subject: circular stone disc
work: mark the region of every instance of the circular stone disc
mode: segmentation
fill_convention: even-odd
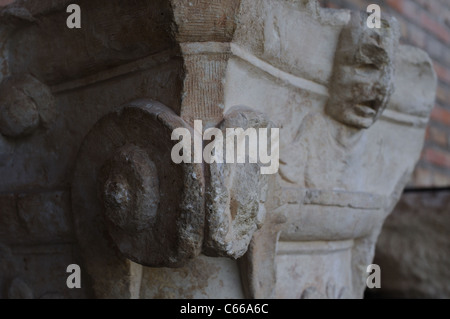
[[[160,103],[147,100],[142,100],[125,105],[117,111],[106,116],[97,123],[84,140],[78,155],[72,187],[72,203],[77,237],[91,277],[105,276],[105,272],[111,277],[103,281],[104,285],[109,280],[117,280],[128,274],[129,268],[126,258],[142,265],[154,267],[179,267],[200,254],[203,236],[204,222],[204,202],[203,198],[204,186],[203,172],[201,164],[174,164],[171,158],[172,147],[179,141],[171,141],[172,131],[177,128],[186,128],[193,134],[193,129],[171,110]],[[134,232],[122,228],[105,218],[99,179],[99,175],[104,164],[114,157],[124,145],[132,145],[144,151],[156,168],[159,185],[159,202],[157,212],[147,229]]]

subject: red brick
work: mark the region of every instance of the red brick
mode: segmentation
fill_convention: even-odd
[[[450,84],[450,69],[442,65],[437,62],[434,62],[434,67],[438,77],[440,80],[449,84]]]
[[[428,162],[435,165],[446,168],[450,168],[450,153],[445,152],[434,149],[429,148],[424,151],[424,159]]]
[[[429,140],[444,148],[448,147],[447,138],[447,133],[440,129],[436,127],[429,127],[427,131],[427,140]]]
[[[447,18],[450,17],[450,13],[449,6],[445,7],[444,8],[443,4],[438,1],[434,0],[414,0],[421,5],[434,16],[439,17],[441,22],[444,21],[444,24]]]
[[[443,105],[450,105],[450,89],[447,87],[443,85],[439,85],[437,89],[437,100]]]
[[[6,6],[7,5],[15,1],[16,0],[0,0],[0,7]]]
[[[442,124],[450,126],[450,113],[449,111],[438,106],[436,106],[433,110],[431,114],[431,119]]]
[[[386,0],[386,3],[391,7],[400,13],[403,13],[404,3],[404,1],[402,0]]]
[[[418,5],[411,1],[400,0],[387,0],[386,3],[402,15],[408,18],[412,21],[418,21],[421,26],[427,30],[446,43],[450,43],[450,31],[445,25],[440,23],[431,15],[426,11],[421,9]]]
[[[427,12],[421,12],[419,20],[421,25],[426,29],[435,35],[446,43],[450,44],[450,33],[449,29],[442,25],[438,22],[430,17]]]
[[[425,139],[426,141],[431,140],[431,131],[430,133],[431,129],[431,126],[428,126],[425,133]]]
[[[410,0],[405,0],[398,4],[396,3],[398,1],[392,1],[395,2],[395,3],[391,3],[390,6],[396,10],[401,14],[401,16],[409,18],[410,21],[414,22],[416,21],[418,17],[420,12],[424,10],[419,6]]]
[[[411,23],[407,23],[408,33],[408,37],[412,44],[421,48],[425,48],[426,45],[428,41],[427,40],[427,35],[422,29]],[[401,25],[403,29],[403,24],[401,21]]]
[[[433,174],[431,170],[419,167],[417,167],[413,175],[413,179],[411,184],[416,187],[432,187],[433,185]]]

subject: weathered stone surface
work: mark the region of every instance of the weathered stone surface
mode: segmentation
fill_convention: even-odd
[[[25,228],[26,232],[22,238],[23,242],[30,239],[42,243],[49,243],[60,242],[64,243],[73,242],[74,240],[71,210],[68,192],[48,192],[50,193],[32,194],[24,194],[18,196],[17,201],[18,217],[21,225]]]
[[[393,214],[387,219],[377,245],[375,261],[381,267],[382,273],[381,289],[377,290],[375,296],[401,298],[450,298],[449,276],[450,260],[447,255],[450,250],[450,241],[448,237],[450,230],[450,191],[408,192],[403,195]]]
[[[17,212],[16,199],[14,195],[2,195],[0,198],[0,205],[1,209],[0,220],[0,235],[3,240],[1,242],[6,242],[5,238],[10,240],[7,241],[13,241],[15,235],[20,233],[23,229],[19,223],[19,218],[18,220]]]
[[[134,145],[128,144],[118,150],[111,160],[105,163],[101,170],[99,178],[100,196],[103,202],[106,218],[116,226],[128,232],[141,232],[149,228],[155,223],[158,207],[160,203],[159,180],[157,169],[155,165],[149,158],[145,151]]]
[[[219,42],[228,42],[232,40],[236,26],[240,4],[241,0],[230,0],[225,2],[220,0],[170,0],[173,11],[174,19],[176,26],[176,34],[178,42],[206,42],[210,41]]]
[[[365,20],[357,13],[352,13],[336,42],[336,54],[329,79],[329,89],[322,90],[319,86],[274,69],[274,65],[282,68],[283,55],[266,58],[272,65],[266,65],[259,47],[253,47],[253,55],[234,49],[241,57],[230,62],[226,109],[239,102],[246,104],[264,112],[283,129],[281,136],[281,153],[280,186],[274,190],[278,203],[268,214],[280,211],[287,221],[279,231],[269,227],[257,233],[246,260],[256,260],[249,270],[249,296],[297,298],[315,295],[331,298],[345,297],[360,298],[365,288],[366,267],[372,262],[376,240],[384,219],[400,195],[419,157],[425,130],[423,123],[430,112],[434,95],[419,105],[424,116],[404,107],[402,112],[411,111],[403,116],[390,110],[394,107],[389,103],[394,83],[405,78],[394,79],[395,60],[403,60],[396,50],[398,36],[395,31],[395,22],[384,21],[384,27],[378,31],[367,30]],[[435,88],[436,79],[426,56],[420,55],[423,63],[417,60],[416,64],[426,68]],[[330,246],[350,239],[355,239],[337,253]],[[278,248],[273,244],[271,253],[260,251],[270,249],[267,242],[279,237]],[[241,44],[247,48],[255,41],[247,37],[248,42]],[[326,269],[317,266],[326,261],[331,266]],[[278,251],[283,245],[289,247],[289,252]],[[273,78],[282,79],[283,85],[277,84]],[[301,72],[292,68],[291,72],[298,76]],[[314,16],[314,8],[305,10]],[[293,271],[292,276],[285,276],[289,269]],[[336,18],[334,28],[340,30]],[[258,73],[258,68],[270,74]],[[265,275],[274,279],[264,281]],[[311,57],[313,63],[320,57]],[[319,244],[308,246],[312,241]],[[277,23],[287,24],[286,20]],[[341,22],[346,20],[343,14]]]
[[[407,45],[403,45],[399,47],[396,64],[395,93],[392,97],[390,110],[403,114],[407,114],[418,117],[425,118],[429,116],[427,110],[433,107],[432,103],[434,103],[437,86],[435,79],[435,75],[433,67],[433,63],[427,53],[417,48]],[[417,90],[418,87],[423,89]],[[420,125],[420,122],[415,125]]]
[[[277,185],[276,180],[270,179],[268,185],[268,191],[269,195],[266,204],[267,215],[264,223],[260,230],[255,233],[249,246],[248,251],[238,262],[241,274],[243,292],[247,298],[252,298],[259,299],[275,297],[275,289],[277,281],[277,267],[276,263],[278,242],[282,228],[287,221],[284,214],[285,204],[281,204],[286,199],[277,191]]]
[[[175,299],[185,298],[190,299],[209,299],[213,296],[220,299],[227,299],[244,298],[241,286],[239,271],[235,262],[232,260],[224,258],[210,258],[202,255],[191,261],[185,266],[179,269],[157,268],[145,268],[143,274],[140,293],[140,298],[154,298],[158,299],[162,298]]]
[[[13,137],[22,137],[30,134],[41,125],[44,127],[50,125],[55,116],[54,103],[54,99],[48,87],[30,75],[11,77],[3,80],[0,85],[0,131],[4,136]]]
[[[317,1],[288,1],[242,0],[239,21],[236,31],[234,42],[245,51],[270,64],[279,70],[298,77],[324,85],[328,83],[332,73],[334,54],[341,29],[349,19],[349,12],[342,10],[322,10]]]
[[[207,255],[231,257],[236,259],[242,257],[246,252],[249,244],[255,231],[261,227],[265,218],[265,202],[267,197],[268,175],[261,175],[261,165],[257,163],[251,164],[247,155],[246,164],[226,164],[214,163],[207,166],[209,183],[206,192],[206,229],[204,249]],[[262,114],[243,107],[236,107],[225,113],[223,122],[219,126],[227,140],[236,137],[227,135],[226,128],[240,128],[245,131],[250,128],[258,129],[263,128],[272,129],[270,121]],[[226,143],[223,143],[223,153],[225,155]],[[237,139],[245,139],[246,137],[237,136]],[[235,145],[234,154],[237,154],[237,146]]]
[[[204,222],[204,206],[203,193],[205,189],[202,168],[197,164],[175,165],[171,159],[171,151],[176,142],[171,140],[172,131],[177,128],[186,128],[192,130],[185,122],[162,104],[152,101],[141,100],[126,105],[98,122],[85,140],[79,154],[72,191],[72,202],[75,215],[77,236],[82,248],[91,276],[95,276],[94,283],[102,296],[119,297],[116,292],[124,289],[128,292],[127,284],[117,284],[102,275],[105,268],[111,268],[111,264],[115,265],[111,271],[126,272],[122,275],[116,275],[123,280],[129,281],[129,262],[125,257],[144,265],[158,267],[178,267],[200,254],[203,236]],[[110,242],[110,237],[124,257],[118,257]],[[108,232],[111,236],[106,236],[103,232]]]
[[[37,244],[53,243],[57,242],[64,243],[69,243],[74,241],[72,218],[69,196],[68,192],[60,191],[54,192],[45,192],[29,194],[5,195],[0,195],[0,206],[2,209],[0,216],[0,234],[3,243],[15,245],[30,242]]]
[[[75,248],[74,245],[41,245],[34,243],[31,245],[17,245],[9,247],[0,244],[0,298],[11,298],[15,299],[34,298],[38,299],[69,298],[85,298],[89,296],[88,279],[82,272],[82,289],[76,289],[72,290],[68,289],[66,285],[67,273],[65,272],[68,265],[74,263],[75,260],[79,260],[79,256],[74,252]]]
[[[105,69],[154,54],[172,48],[174,43],[171,37],[171,24],[172,14],[169,1],[163,0],[152,1],[138,0],[123,6],[119,0],[110,1],[88,0],[77,2],[83,9],[81,29],[73,30],[66,27],[66,20],[68,16],[66,12],[67,1],[45,1],[42,5],[28,1],[18,1],[12,6],[3,9],[0,13],[3,17],[2,21],[8,21],[7,17],[20,17],[13,20],[16,24],[24,26],[12,34],[9,40],[10,50],[17,53],[8,58],[10,72],[14,74],[26,72],[30,72],[46,83],[53,84],[94,74]],[[44,19],[41,13],[46,13]],[[48,34],[47,29],[53,30]]]
[[[179,77],[181,65],[179,59],[164,58],[152,56],[146,60],[141,60],[132,65],[127,65],[122,69],[110,69],[92,78],[85,78],[78,81],[66,82],[51,88],[55,92],[56,106],[55,110],[57,121],[46,130],[39,130],[24,140],[16,141],[0,136],[0,177],[0,192],[19,192],[31,188],[38,188],[42,189],[67,187],[71,180],[72,171],[78,149],[84,137],[98,120],[118,106],[144,96],[151,96],[179,113],[179,95],[173,93],[180,90],[181,84]]]
[[[15,278],[12,282],[9,288],[8,293],[8,298],[11,299],[34,299],[33,293],[26,283],[25,283],[19,278]]]
[[[14,270],[13,257],[11,251],[9,247],[3,244],[0,244],[0,274],[1,272],[0,281],[0,298],[6,298],[7,285],[12,278],[13,274],[12,273],[13,268]]]
[[[29,91],[9,92],[15,101],[26,101],[8,113],[24,121],[9,121],[0,131],[0,219],[11,226],[0,225],[0,242],[9,244],[20,240],[20,246],[12,245],[0,267],[15,269],[0,277],[3,295],[41,298],[78,297],[92,294],[98,297],[133,298],[175,297],[182,298],[210,297],[305,298],[361,298],[368,264],[372,263],[375,244],[383,221],[397,201],[418,159],[437,81],[427,54],[398,45],[393,21],[384,21],[382,30],[367,30],[363,16],[348,11],[319,9],[317,1],[294,0],[188,1],[183,0],[133,1],[124,5],[116,1],[81,1],[83,27],[79,30],[65,29],[65,1],[18,1],[0,11],[0,79],[6,87],[10,78],[29,73],[49,88],[36,91],[53,94],[55,106],[48,115],[27,99]],[[193,121],[202,119],[205,128],[236,126],[267,126],[269,118],[280,130],[281,171],[267,182],[257,174],[257,165],[175,165],[170,157],[172,129],[183,127],[193,133]],[[87,289],[69,292],[65,286],[67,264],[81,264]],[[70,238],[72,224],[67,219],[70,203],[82,257],[76,254]],[[410,90],[404,83],[414,74],[414,86],[424,90]],[[248,251],[239,261],[200,255],[239,257]],[[235,112],[236,105],[245,105],[247,111]],[[39,246],[26,240],[26,235],[37,239]],[[411,98],[401,99],[407,90]],[[401,89],[392,94],[392,85]],[[399,67],[394,77],[395,61]]]
[[[14,269],[8,290],[14,278],[18,278],[26,284],[35,299],[49,299],[57,297],[70,298],[85,298],[90,296],[89,280],[85,272],[81,272],[81,281],[82,285],[81,289],[68,289],[66,283],[67,278],[69,274],[66,271],[68,265],[78,262],[80,258],[76,251],[76,246],[72,244],[54,244],[50,245],[23,245],[12,248],[14,260]]]

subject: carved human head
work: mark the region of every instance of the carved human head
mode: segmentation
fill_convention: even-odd
[[[337,47],[334,68],[330,84],[330,97],[326,109],[327,114],[337,121],[349,126],[360,129],[367,129],[372,126],[386,108],[393,90],[395,52],[397,47],[398,41],[397,23],[394,19],[383,20],[379,29],[371,29],[366,25],[367,15],[356,12],[352,12],[349,23],[342,30]]]

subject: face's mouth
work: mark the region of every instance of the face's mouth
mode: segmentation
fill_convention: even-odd
[[[373,100],[369,100],[361,102],[355,105],[355,110],[357,114],[364,117],[368,117],[372,118],[376,116],[378,108],[377,106],[377,102],[374,98]]]

